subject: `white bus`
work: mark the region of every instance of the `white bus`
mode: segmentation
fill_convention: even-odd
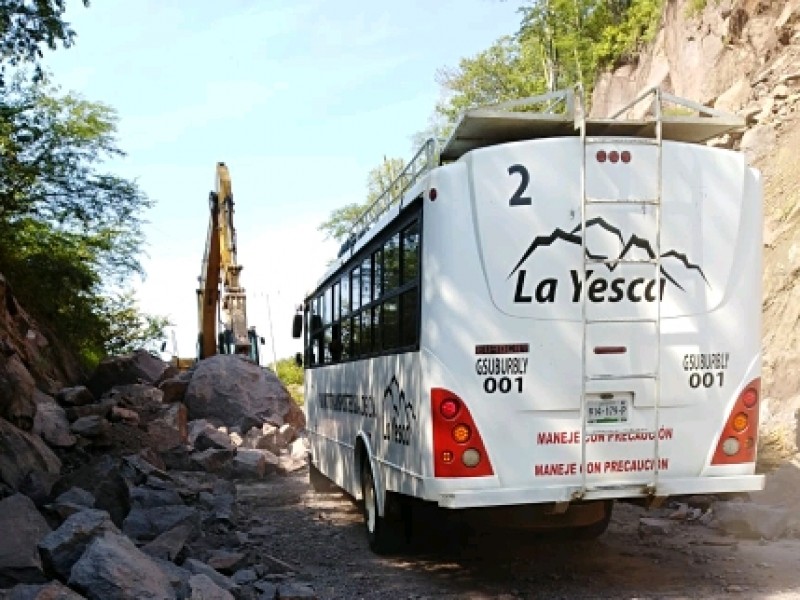
[[[295,333],[305,330],[305,388],[313,486],[331,481],[362,502],[369,544],[376,552],[391,550],[410,511],[398,509],[414,498],[447,509],[522,508],[531,526],[565,528],[595,536],[608,526],[613,500],[625,499],[653,505],[672,495],[741,492],[763,488],[763,477],[755,473],[760,388],[762,201],[760,176],[739,153],[701,143],[743,125],[741,120],[652,89],[638,100],[652,101],[649,115],[627,119],[636,102],[610,119],[585,119],[570,90],[465,113],[436,158],[429,142],[388,192],[373,207],[304,303],[304,317],[296,316]],[[519,106],[558,102],[565,108],[520,112]]]

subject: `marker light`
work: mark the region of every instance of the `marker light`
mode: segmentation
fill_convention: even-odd
[[[461,423],[452,428],[452,436],[454,440],[458,443],[462,444],[468,442],[471,436],[470,428],[466,424]]]
[[[616,163],[619,161],[620,155],[619,157],[619,152],[615,150],[614,150],[609,153],[609,161],[612,163]]]
[[[740,443],[737,439],[733,437],[729,437],[723,442],[722,447],[724,453],[729,456],[732,456],[738,453],[740,447]]]
[[[453,398],[447,398],[441,402],[440,407],[440,412],[443,417],[447,419],[452,419],[456,417],[459,411],[460,407],[458,401]]]
[[[748,422],[748,416],[744,413],[738,413],[734,418],[732,424],[733,428],[737,433],[743,431],[747,428]]]
[[[603,150],[599,150],[596,154],[596,157],[597,161],[602,163],[606,161],[607,157],[607,153]]]
[[[630,152],[631,151],[625,150],[621,152],[621,159],[623,163],[630,163],[632,156]]]
[[[475,448],[470,448],[465,451],[462,456],[462,461],[465,466],[471,468],[475,467],[480,461],[480,453]]]
[[[431,188],[428,193],[430,201],[434,201],[437,199],[438,193],[436,189],[437,188]]]
[[[441,458],[443,462],[449,464],[453,462],[454,456],[452,451],[446,450],[441,453]]]
[[[757,403],[758,399],[758,392],[753,388],[748,388],[742,395],[741,399],[743,404],[748,408],[752,408]]]

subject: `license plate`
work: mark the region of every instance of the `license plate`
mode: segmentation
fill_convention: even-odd
[[[609,399],[605,398],[587,399],[586,420],[587,424],[627,423],[630,406],[628,397],[615,397]]]

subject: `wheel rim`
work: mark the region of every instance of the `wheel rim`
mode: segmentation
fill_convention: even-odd
[[[365,514],[366,518],[366,525],[369,532],[375,532],[376,510],[374,487],[371,475],[367,474],[365,478],[364,491]]]

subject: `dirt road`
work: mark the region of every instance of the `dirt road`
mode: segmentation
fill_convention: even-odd
[[[240,518],[238,527],[251,554],[278,582],[285,578],[312,586],[319,598],[367,599],[446,598],[472,599],[525,598],[800,598],[800,540],[757,541],[727,537],[700,523],[683,520],[668,522],[668,527],[642,528],[639,519],[654,514],[630,505],[617,504],[610,527],[604,535],[592,542],[541,541],[526,533],[481,530],[468,533],[439,513],[424,522],[417,533],[417,542],[399,555],[379,558],[368,549],[359,508],[346,496],[339,493],[318,494],[310,490],[305,470],[291,476],[238,487]]]

